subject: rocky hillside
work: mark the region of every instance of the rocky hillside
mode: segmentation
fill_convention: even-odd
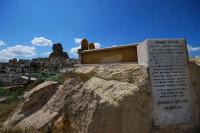
[[[155,133],[196,133],[200,132],[200,63],[200,59],[194,59],[189,64],[189,69],[193,104],[194,120],[192,124],[188,125],[181,125],[162,127],[155,127],[152,118],[152,107],[151,86],[147,68],[142,67],[137,64],[130,63],[126,64],[115,64],[93,65],[82,65],[76,68],[72,71],[68,71],[65,76],[66,79],[64,85],[59,85],[58,83],[50,81],[45,82],[34,88],[29,92],[24,95],[24,100],[18,107],[13,116],[4,122],[4,126],[18,126],[22,128],[32,128],[39,130],[68,133]]]

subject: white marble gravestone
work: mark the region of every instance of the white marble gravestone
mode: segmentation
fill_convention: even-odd
[[[177,124],[192,123],[192,105],[190,88],[188,76],[188,67],[187,69],[188,61],[188,57],[186,43],[185,39],[161,39],[157,40],[151,39],[153,40],[146,40],[138,46],[138,64],[143,65],[149,66],[150,77],[151,79],[153,103],[153,117],[155,125],[170,125]]]

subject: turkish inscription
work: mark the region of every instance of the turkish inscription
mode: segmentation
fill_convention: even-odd
[[[192,105],[191,96],[188,79],[187,60],[187,54],[186,47],[184,43],[179,43],[178,41],[168,40],[163,41],[153,41],[148,44],[149,65],[150,69],[151,80],[152,88],[153,99],[154,111],[154,119],[155,125],[168,125],[175,124],[188,123],[192,121]]]

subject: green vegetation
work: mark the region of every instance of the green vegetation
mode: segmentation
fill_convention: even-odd
[[[25,87],[20,87],[12,89],[5,89],[4,87],[0,87],[0,98],[5,98],[7,99],[6,102],[2,103],[0,103],[0,132],[3,133],[32,133],[37,132],[33,129],[29,129],[25,130],[20,128],[21,127],[4,127],[2,123],[7,119],[10,117],[11,117],[15,110],[18,106],[20,102],[20,98],[24,93],[25,90],[29,90],[41,83],[45,81],[50,81],[48,80],[55,81],[56,81],[62,84],[64,81],[63,74],[53,74],[42,72],[43,73],[39,73],[32,76],[37,78],[38,79],[34,82],[29,84]],[[57,133],[57,129],[54,129],[53,133]],[[36,131],[39,133],[43,133],[46,131],[42,131]]]
[[[58,73],[54,74],[45,72],[41,72],[41,73],[34,74],[33,76],[39,80],[46,81],[50,81],[48,80],[55,81],[56,81],[60,83],[63,83],[63,74]]]
[[[63,77],[64,76],[60,74],[56,74],[56,75],[51,76],[46,79],[46,81],[52,80],[50,81],[56,81],[60,83],[63,83],[64,82]]]
[[[39,79],[33,82],[28,84],[28,85],[24,88],[28,91],[40,84],[44,82],[44,80],[41,80]]]
[[[24,88],[20,87],[16,88],[13,90],[6,89],[2,87],[0,87],[0,98],[4,97],[4,98],[8,99],[4,102],[6,103],[0,103],[0,128],[2,128],[2,124],[6,119],[10,117],[16,108],[19,103],[19,98],[23,95],[24,91]]]
[[[2,87],[0,87],[0,97],[6,97],[8,101],[9,102],[13,102],[19,99],[19,97],[21,97],[24,93],[24,88],[20,87],[14,89],[16,90],[12,90],[12,91],[8,89],[6,89]]]
[[[40,73],[36,73],[32,76],[38,79],[39,80],[43,80],[44,81],[49,77],[52,75],[54,75],[46,72],[42,72]]]

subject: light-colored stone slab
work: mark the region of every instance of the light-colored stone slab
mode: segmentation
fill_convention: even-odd
[[[145,41],[141,43],[138,45],[137,44],[137,49],[138,63],[139,65],[148,66],[149,62],[148,57],[148,52],[146,42],[147,44],[147,40],[145,40]]]
[[[148,54],[148,62],[145,63],[149,65],[152,89],[153,102],[154,112],[154,121],[155,125],[166,125],[179,124],[188,123],[192,122],[192,106],[191,95],[188,77],[188,72],[187,68],[188,62],[186,42],[184,39],[180,39],[176,40],[170,39],[172,40],[146,40],[145,43],[147,48]]]

